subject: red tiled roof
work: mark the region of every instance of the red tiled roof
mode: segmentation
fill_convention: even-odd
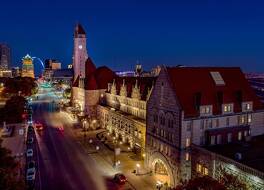
[[[140,89],[141,99],[145,101],[148,93],[148,89],[149,91],[156,80],[156,77],[116,77],[115,80],[117,92],[117,94],[120,94],[120,90],[122,85],[123,85],[123,79],[125,80],[125,84],[127,88],[127,96],[130,97],[131,97],[132,91],[136,83],[136,80],[138,80],[138,86]]]
[[[93,74],[91,75],[87,78],[85,86],[85,90],[97,90],[97,83],[95,78]]]
[[[97,82],[98,89],[107,89],[108,85],[108,83],[112,81],[115,76],[116,78],[116,75],[112,70],[105,66],[104,66],[97,68],[94,74],[95,76],[95,78]]]
[[[223,104],[228,103],[234,103],[234,112],[241,112],[241,108],[240,103],[237,97],[238,92],[242,95],[241,98],[242,102],[249,101],[253,101],[253,109],[255,110],[264,108],[261,103],[249,84],[240,68],[236,67],[229,68],[217,67],[172,67],[174,68],[167,67],[167,71],[173,87],[175,91],[177,97],[184,111],[186,117],[195,117],[199,116],[199,111],[195,107],[195,94],[200,93],[201,95],[201,105],[213,105],[213,114],[215,115],[220,114],[221,110],[221,106],[217,98],[217,93],[221,92],[223,96],[222,101]],[[211,71],[219,72],[223,79],[226,85],[218,86],[216,85],[210,73]]]
[[[85,63],[85,74],[87,79],[90,75],[91,75],[96,71],[96,67],[93,62],[91,58],[89,57],[88,57]]]

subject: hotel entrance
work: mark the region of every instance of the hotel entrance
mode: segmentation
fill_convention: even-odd
[[[171,184],[170,177],[167,166],[166,165],[161,159],[156,159],[155,161],[154,159],[153,165],[152,163],[154,176],[157,182],[158,183],[163,184],[163,186],[167,185],[168,186]]]

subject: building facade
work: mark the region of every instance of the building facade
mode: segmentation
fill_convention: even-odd
[[[11,49],[5,44],[0,44],[0,70],[8,70],[10,68],[11,64]]]
[[[112,134],[123,143],[128,145],[137,155],[144,157],[145,155],[145,144],[146,122],[146,105],[156,78],[152,77],[115,77],[108,85],[108,89],[105,94],[102,101],[98,107],[98,118],[102,127]]]
[[[22,66],[21,75],[23,77],[28,77],[35,78],[34,73],[34,71],[33,58],[27,54],[24,58],[23,56],[22,62]]]
[[[191,144],[202,146],[214,146],[212,145],[243,141],[250,137],[263,134],[264,113],[262,105],[250,87],[242,72],[239,68],[212,68],[208,67],[202,68],[180,67],[168,68],[170,67],[162,67],[147,105],[146,155],[145,165],[158,177],[162,174],[163,182],[167,182],[171,186],[176,186],[181,180],[191,179],[191,161],[190,150]]]

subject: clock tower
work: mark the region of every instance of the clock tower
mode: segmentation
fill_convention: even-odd
[[[88,57],[86,46],[86,34],[83,28],[80,24],[77,24],[75,28],[74,35],[74,42],[73,61],[74,78],[74,82],[78,77],[79,76],[80,81],[83,81],[85,77],[85,63]]]

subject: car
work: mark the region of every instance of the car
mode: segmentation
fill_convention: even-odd
[[[32,144],[34,141],[33,137],[30,137],[27,141],[28,144]]]
[[[33,126],[30,125],[28,128],[28,132],[33,132],[34,130]]]
[[[118,174],[115,174],[113,179],[114,181],[115,182],[121,185],[125,184],[127,180],[127,179],[124,174],[120,173],[116,173]]]
[[[35,180],[36,170],[35,168],[29,168],[28,170],[27,168],[26,179],[27,181],[31,181]]]
[[[28,157],[32,157],[33,155],[33,149],[28,149],[26,153],[27,158]]]
[[[27,169],[35,168],[36,164],[35,165],[35,161],[30,161],[27,166]]]
[[[36,130],[43,130],[43,126],[42,123],[38,122],[36,122],[35,125]]]

